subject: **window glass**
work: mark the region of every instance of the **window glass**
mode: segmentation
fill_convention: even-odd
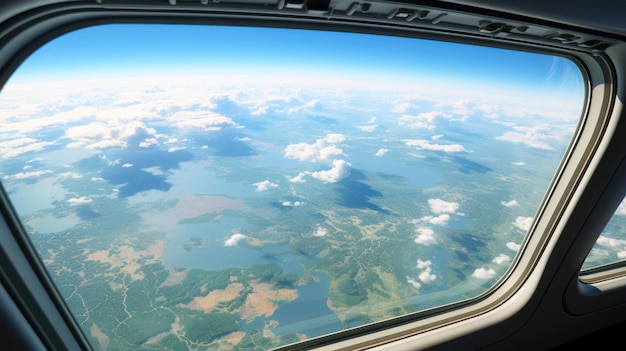
[[[626,259],[626,240],[625,236],[626,230],[626,199],[622,201],[597,240],[594,246],[583,263],[582,269],[583,271],[602,266],[623,261]]]
[[[571,60],[548,55],[409,38],[319,31],[240,27],[118,24],[86,28],[61,36],[36,51],[15,73],[0,95],[0,167],[2,182],[32,242],[79,325],[96,349],[233,349],[246,350],[273,347],[477,297],[495,284],[510,266],[576,128],[585,96],[581,72]]]

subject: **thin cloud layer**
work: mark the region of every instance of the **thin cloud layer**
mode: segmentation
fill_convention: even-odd
[[[432,143],[427,140],[419,139],[409,139],[404,140],[405,146],[415,147],[419,149],[437,151],[442,151],[446,153],[451,153],[466,152],[466,149],[462,145],[458,144],[438,144]]]

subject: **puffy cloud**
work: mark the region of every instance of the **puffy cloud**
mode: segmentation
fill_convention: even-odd
[[[423,271],[419,274],[418,279],[422,281],[424,283],[429,283],[435,280],[437,276],[434,274],[432,274],[432,266],[431,268],[432,263],[430,260],[424,261],[418,258],[417,263],[417,268]]]
[[[505,201],[501,201],[501,205],[511,208],[512,207],[519,206],[519,204],[516,200],[512,200],[507,202]]]
[[[72,206],[76,206],[78,205],[87,204],[93,202],[93,200],[87,197],[81,197],[77,198],[71,198],[66,201]]]
[[[256,191],[265,191],[269,189],[270,188],[274,188],[278,187],[278,184],[270,182],[269,180],[266,180],[252,184],[257,187]]]
[[[514,224],[514,226],[525,232],[529,230],[531,226],[533,221],[533,217],[528,217],[518,216],[515,220],[513,224]]]
[[[287,178],[290,182],[295,183],[304,183],[307,181],[303,178],[309,173],[307,172],[301,172],[296,176],[289,178],[289,177]]]
[[[126,122],[117,125],[98,122],[94,122],[87,124],[68,128],[65,133],[65,138],[72,140],[66,146],[73,148],[100,149],[115,147],[124,148],[131,146],[149,147],[158,143],[157,138],[163,136],[158,134],[155,129],[147,127],[143,122],[137,121]]]
[[[336,134],[330,133],[325,138],[319,139],[313,144],[302,143],[290,144],[284,149],[285,157],[292,159],[297,159],[303,161],[307,161],[311,162],[318,161],[328,161],[336,156],[343,155],[343,151],[335,145],[345,141],[345,136],[342,134]]]
[[[626,245],[626,240],[622,240],[608,237],[603,235],[600,235],[596,242],[599,246],[604,247],[613,248],[622,247]]]
[[[421,218],[422,221],[427,222],[434,225],[447,225],[447,224],[450,219],[450,215],[446,214],[441,214],[441,215],[434,217],[436,216],[425,216]]]
[[[129,168],[134,166],[133,164],[129,163],[125,163],[121,166],[124,168]]]
[[[333,167],[328,170],[315,172],[311,172],[311,176],[324,182],[325,183],[334,183],[339,181],[350,175],[351,164],[343,160],[338,159],[333,161]]]
[[[521,247],[521,245],[517,243],[513,242],[507,242],[506,245],[506,247],[512,250],[518,252]]]
[[[285,149],[285,157],[293,159],[297,159],[303,161],[313,161],[324,160],[331,156],[340,155],[342,154],[342,150],[334,146],[325,146],[321,140],[314,144],[301,143],[293,144],[288,145]]]
[[[367,132],[371,132],[375,131],[375,129],[379,126],[377,125],[366,125],[362,126],[358,126],[356,127],[362,131]]]
[[[440,117],[449,118],[450,116],[438,111],[432,111],[428,112],[421,113],[417,115],[402,115],[398,120],[399,125],[405,126],[411,129],[420,129],[435,130],[434,120]]]
[[[425,269],[431,266],[432,264],[431,260],[423,261],[420,259],[419,259],[415,262],[417,262],[417,268],[420,269]]]
[[[522,127],[518,126],[512,128],[516,131],[511,131],[505,132],[502,136],[496,137],[496,139],[513,143],[520,143],[532,148],[551,150],[554,148],[546,142],[558,138],[552,134],[549,125],[543,124],[530,127]]]
[[[432,212],[436,214],[446,213],[453,214],[458,210],[459,204],[455,202],[450,202],[439,199],[429,199],[428,202],[430,206]]]
[[[510,261],[511,259],[508,255],[502,254],[500,254],[491,261],[497,264],[502,264]]]
[[[472,276],[480,279],[490,279],[496,276],[498,274],[492,269],[486,269],[481,267],[477,269],[473,272]]]
[[[432,245],[437,244],[434,231],[430,228],[425,227],[421,227],[416,229],[416,231],[418,235],[414,241],[416,243],[426,245]]]
[[[138,146],[143,148],[147,148],[153,146],[158,145],[158,140],[155,138],[146,138],[146,139],[140,142]]]
[[[246,236],[242,234],[238,233],[235,233],[229,238],[225,240],[224,245],[228,247],[237,246],[239,242],[246,238]]]
[[[378,150],[375,154],[375,156],[382,156],[386,154],[389,150],[385,148],[382,148]]]
[[[420,139],[406,139],[408,140],[403,140],[407,146],[416,147],[420,149],[436,151],[442,151],[447,153],[466,152],[465,148],[459,144],[433,144],[426,140]]]
[[[323,237],[329,234],[327,229],[322,227],[319,224],[316,229],[313,233],[312,235],[316,237]]]
[[[431,273],[431,269],[429,266],[428,268],[421,272],[418,277],[421,281],[425,283],[429,283],[435,280],[437,276],[436,275]]]
[[[414,287],[414,288],[419,289],[421,286],[421,284],[412,278],[406,276],[407,282],[408,283]]]

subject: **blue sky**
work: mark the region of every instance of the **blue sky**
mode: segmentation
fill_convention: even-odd
[[[531,53],[426,40],[350,33],[268,28],[180,25],[114,24],[86,28],[63,35],[40,48],[17,71],[13,81],[40,81],[103,78],[163,74],[196,74],[268,72],[285,72],[289,74],[327,74],[331,77],[341,74],[364,77],[370,74],[381,77],[449,82],[465,81],[474,84],[495,84],[528,91],[562,89],[571,90],[582,97],[582,80],[580,72],[572,62],[566,59]]]

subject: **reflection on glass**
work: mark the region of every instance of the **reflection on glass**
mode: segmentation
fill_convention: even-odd
[[[475,297],[493,285],[508,270],[576,127],[584,97],[582,78],[574,63],[559,57],[404,38],[297,30],[192,26],[110,25],[83,29],[60,37],[40,49],[23,64],[0,95],[0,166],[3,184],[35,246],[80,326],[96,349],[266,349]]]

